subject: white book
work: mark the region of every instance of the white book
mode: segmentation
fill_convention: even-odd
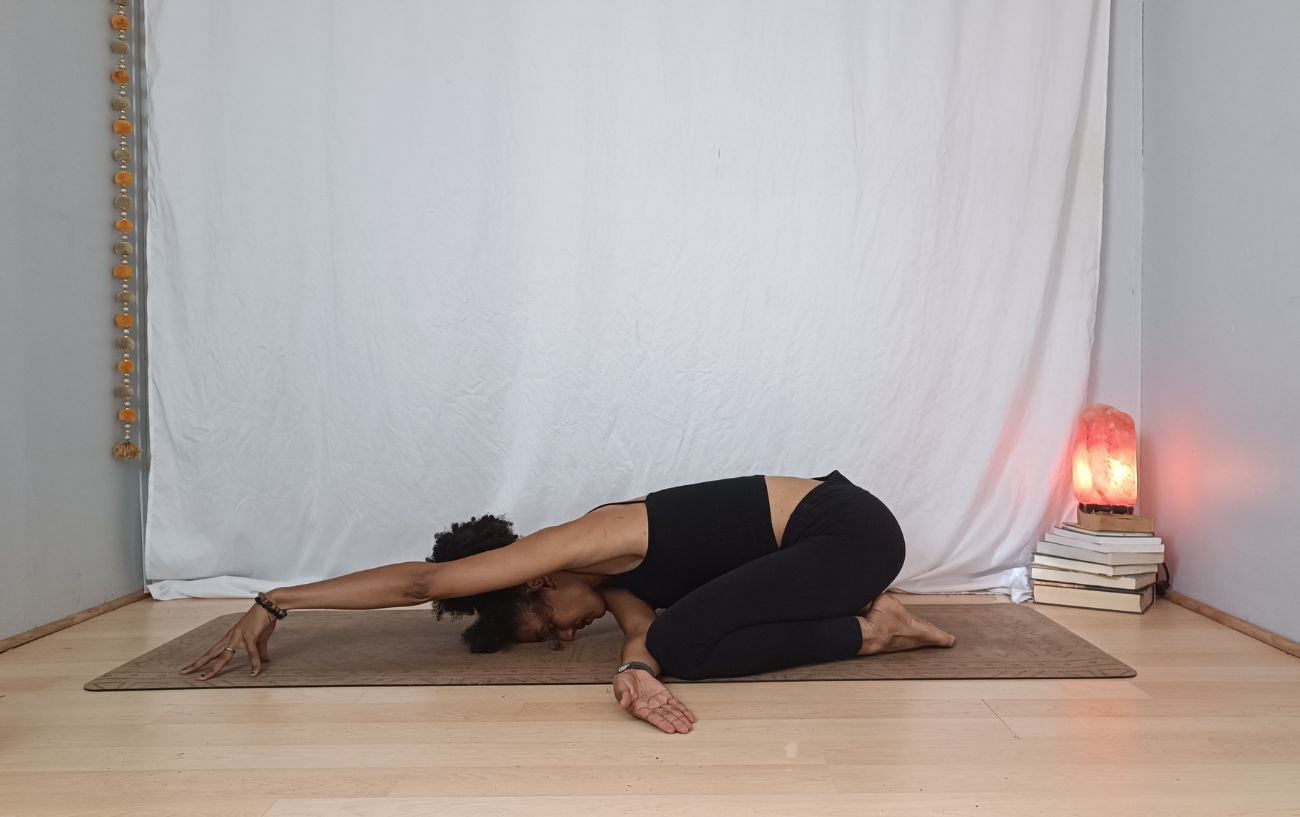
[[[1047,567],[1079,572],[1085,572],[1105,576],[1125,576],[1156,572],[1160,563],[1123,565],[1107,565],[1048,555],[1041,553],[1035,553],[1032,560],[1033,564]]]
[[[1037,552],[1048,555],[1112,566],[1125,565],[1146,565],[1163,563],[1163,553],[1102,552],[1045,541],[1040,541],[1037,546]]]
[[[1111,553],[1124,552],[1164,553],[1164,544],[1136,542],[1131,540],[1115,543],[1098,543],[1058,533],[1056,528],[1053,532],[1045,534],[1044,539],[1060,544],[1094,551]]]
[[[1144,612],[1154,600],[1154,587],[1149,587],[1137,592],[1070,587],[1033,582],[1034,602],[1040,603],[1137,613]]]
[[[1035,565],[1031,569],[1031,578],[1042,581],[1068,583],[1087,586],[1126,590],[1139,590],[1155,583],[1157,574],[1153,572],[1130,576],[1110,577],[1089,573],[1058,569]]]
[[[1142,536],[1110,536],[1103,534],[1085,533],[1058,526],[1053,528],[1049,535],[1056,536],[1066,540],[1071,540],[1105,548],[1111,550],[1136,550],[1140,549],[1150,551],[1163,549],[1162,541],[1160,537],[1152,535]]]
[[[1155,534],[1148,532],[1124,531],[1097,531],[1082,527],[1076,524],[1067,522],[1062,524],[1062,527],[1079,533],[1091,535],[1110,537],[1151,537]]]

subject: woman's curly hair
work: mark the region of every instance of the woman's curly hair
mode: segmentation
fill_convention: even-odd
[[[462,640],[472,653],[494,652],[513,641],[521,616],[534,602],[534,594],[523,584],[511,587],[464,597],[434,601],[434,612],[440,621],[445,613],[460,617],[478,614],[478,618],[462,632]],[[468,522],[453,523],[450,528],[435,535],[435,544],[431,555],[425,562],[444,563],[509,545],[518,539],[510,522],[494,514],[471,518]]]

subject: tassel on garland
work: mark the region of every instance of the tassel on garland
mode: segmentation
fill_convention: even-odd
[[[130,442],[122,442],[114,446],[113,451],[113,456],[117,459],[123,461],[137,460],[141,454],[141,450],[139,446]]]

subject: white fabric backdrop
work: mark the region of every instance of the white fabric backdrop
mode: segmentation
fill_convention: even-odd
[[[434,531],[475,514],[506,511],[524,533],[663,486],[750,473],[817,475],[836,468],[891,504],[907,534],[910,552],[898,586],[915,591],[1022,589],[1031,543],[1069,504],[1064,457],[1086,384],[1098,272],[1109,6],[1106,0],[992,2],[385,2],[357,3],[149,0],[148,23],[150,470],[146,567],[154,596],[231,595],[428,555]]]

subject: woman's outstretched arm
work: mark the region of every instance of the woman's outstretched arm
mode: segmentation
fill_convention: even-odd
[[[625,554],[623,538],[611,535],[605,515],[594,514],[530,534],[505,547],[444,563],[408,562],[369,569],[318,582],[276,589],[266,594],[270,602],[284,610],[307,609],[373,609],[420,604],[439,599],[456,598],[510,587],[559,570],[582,567]],[[240,650],[247,652],[254,676],[270,658],[266,646],[277,619],[256,604],[212,647],[180,671],[187,674],[212,664],[199,678],[204,681],[221,673]]]
[[[540,530],[504,547],[449,562],[406,562],[361,571],[314,583],[276,589],[266,594],[273,603],[285,610],[304,609],[372,609],[420,604],[439,599],[463,597],[510,587],[559,570],[580,566],[611,557],[598,547],[603,543],[595,519],[580,519],[565,524]]]
[[[284,610],[305,609],[375,609],[420,604],[437,599],[435,577],[441,566],[425,562],[406,562],[359,571],[330,579],[306,584],[275,589],[265,594],[272,603]]]

